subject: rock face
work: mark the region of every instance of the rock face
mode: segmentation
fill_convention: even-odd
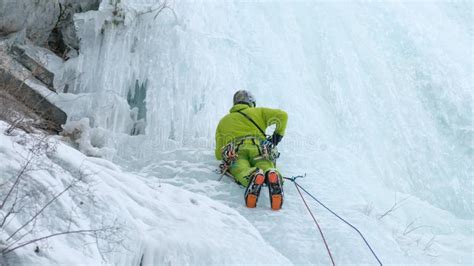
[[[0,33],[4,35],[20,31],[26,28],[27,37],[33,42],[38,45],[45,45],[51,32],[55,27],[60,14],[59,0],[0,0]]]
[[[65,113],[54,104],[55,93],[49,89],[45,83],[36,77],[37,76],[47,80],[53,75],[49,72],[25,53],[20,56],[14,54],[20,51],[24,51],[19,47],[14,47],[1,46],[0,51],[0,118],[8,121],[11,125],[18,124],[25,130],[29,127],[35,127],[43,129],[53,133],[58,133],[62,130],[61,125],[65,124],[67,117]],[[35,68],[38,73],[34,75],[28,66]],[[17,59],[25,60],[26,66],[19,62]]]
[[[100,0],[84,0],[80,1],[74,0],[58,0],[62,11],[58,24],[57,31],[60,35],[62,40],[66,46],[78,50],[79,48],[79,40],[77,36],[73,19],[74,14],[84,12],[90,10],[97,10],[100,4]]]
[[[16,61],[17,61],[29,70],[35,78],[44,83],[50,90],[55,91],[53,84],[54,78],[54,74],[52,73],[40,64],[21,47],[17,45],[15,45],[10,48],[11,53],[14,57]]]
[[[0,0],[0,118],[9,122],[13,125],[17,123],[23,123],[22,128],[28,131],[29,126],[45,129],[51,132],[61,132],[61,125],[65,123],[67,118],[66,114],[54,104],[57,99],[53,85],[54,75],[43,66],[38,59],[27,53],[32,50],[25,51],[22,46],[27,48],[43,46],[53,51],[64,59],[69,50],[73,52],[79,49],[79,42],[74,23],[74,14],[99,8],[101,0]],[[13,41],[11,36],[23,36],[21,41]],[[24,39],[25,35],[28,40]]]
[[[31,47],[45,46],[65,59],[67,51],[79,50],[79,42],[74,23],[74,14],[98,8],[102,0],[0,0],[0,119],[10,122],[11,125],[20,127],[27,131],[33,127],[41,128],[56,133],[62,130],[61,125],[65,123],[67,118],[66,114],[54,104],[58,99],[53,86],[54,75],[43,66],[38,59],[28,53]],[[22,44],[27,46],[28,52],[23,49]],[[11,36],[23,36],[17,38]]]
[[[0,35],[6,35],[26,29],[27,38],[37,45],[45,47],[47,43],[57,54],[62,54],[68,50],[72,49],[79,50],[79,40],[77,36],[73,18],[75,13],[85,12],[89,10],[98,10],[101,0],[4,0],[0,0]]]

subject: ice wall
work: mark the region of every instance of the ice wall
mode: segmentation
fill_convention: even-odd
[[[318,170],[319,177],[346,183],[357,179],[361,186],[376,183],[413,195],[463,218],[473,218],[472,197],[472,4],[468,2],[399,2],[382,3],[324,2],[174,1],[158,15],[151,11],[159,5],[152,1],[126,0],[115,6],[106,1],[102,3],[100,11],[77,15],[76,20],[81,35],[81,55],[69,63],[78,73],[69,74],[68,91],[77,95],[78,100],[68,104],[70,118],[89,117],[93,127],[100,127],[116,133],[111,142],[120,158],[149,158],[157,151],[185,146],[213,147],[214,130],[219,119],[231,106],[231,96],[236,89],[244,88],[255,92],[258,105],[282,108],[288,111],[290,119],[287,134],[282,145],[282,164],[287,172]],[[138,118],[127,101],[127,96],[136,83],[147,83],[145,135],[130,137]]]

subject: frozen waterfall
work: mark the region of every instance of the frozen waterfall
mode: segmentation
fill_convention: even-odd
[[[218,166],[212,155],[215,128],[220,118],[228,112],[234,91],[242,88],[250,90],[257,96],[257,105],[285,109],[289,115],[287,134],[281,144],[280,170],[287,176],[307,172],[308,178],[302,183],[360,225],[388,263],[473,263],[467,243],[472,243],[473,195],[472,166],[473,144],[472,112],[473,56],[472,44],[473,24],[472,3],[459,1],[412,2],[246,1],[173,1],[157,15],[157,1],[123,0],[119,1],[103,1],[99,10],[76,15],[75,19],[81,39],[80,55],[68,62],[56,81],[62,89],[63,105],[71,121],[88,118],[92,145],[105,151],[105,157],[143,176],[159,176],[164,181],[205,195],[238,209],[262,234],[264,239],[293,263],[327,263],[324,253],[315,253],[321,246],[292,187],[288,185],[286,209],[279,214],[251,213],[242,208],[240,190],[229,181],[215,188],[213,169]],[[351,232],[321,210],[321,216],[340,263],[372,263],[370,256]],[[418,235],[426,245],[431,235],[436,235],[438,251],[425,252],[408,237],[398,232],[414,220],[429,228]],[[403,197],[408,201],[390,218],[378,220],[377,216]],[[274,229],[299,227],[288,235]],[[229,188],[231,196],[220,193]],[[270,227],[270,218],[277,224]]]

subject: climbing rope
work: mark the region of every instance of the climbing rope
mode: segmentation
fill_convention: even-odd
[[[308,211],[312,217],[319,231],[324,243],[330,258],[333,266],[335,266],[335,263],[332,255],[326,240],[321,228],[319,225],[319,224],[316,219],[303,196],[300,190],[296,184],[297,183],[293,181],[298,192],[306,207]]]
[[[309,209],[309,208],[300,191],[300,189],[302,190],[319,204],[331,213],[355,230],[361,237],[373,255],[380,265],[384,265],[382,263],[366,239],[360,231],[353,225],[341,217],[336,213],[329,208],[295,181],[298,178],[302,178],[306,176],[306,174],[302,176],[286,177],[283,178],[294,183],[299,193],[303,200],[303,201],[307,208],[310,212],[319,228],[319,226],[314,218],[314,217]],[[330,253],[327,245],[323,235],[323,239],[330,255],[332,261],[334,266],[334,262]],[[321,229],[320,231],[321,235],[322,235]]]

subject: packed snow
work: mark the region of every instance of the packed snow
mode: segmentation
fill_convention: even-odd
[[[145,178],[122,171],[120,167],[104,159],[86,156],[57,138],[44,139],[40,136],[20,134],[9,136],[0,134],[0,146],[3,174],[14,176],[19,173],[25,160],[31,155],[32,147],[48,142],[54,149],[45,149],[38,153],[32,161],[30,170],[24,176],[21,186],[27,191],[30,186],[44,194],[38,197],[38,206],[40,207],[70,184],[75,183],[74,187],[57,199],[36,222],[33,227],[33,234],[25,241],[60,232],[79,230],[100,229],[111,227],[117,228],[112,235],[97,239],[87,234],[69,234],[51,239],[45,242],[38,242],[28,248],[18,249],[18,253],[9,261],[12,265],[21,264],[49,265],[53,263],[66,264],[98,264],[102,261],[116,265],[139,265],[141,261],[148,265],[171,264],[237,264],[248,263],[253,264],[261,262],[261,253],[268,255],[266,261],[271,264],[290,263],[287,259],[266,242],[254,225],[232,208],[210,198],[163,182],[155,182],[159,176]],[[25,211],[12,220],[6,231],[2,233],[2,239],[27,221],[29,213]],[[41,247],[37,256],[33,251],[35,246]],[[7,128],[6,123],[0,122],[2,131]]]
[[[331,263],[321,238],[292,183],[285,182],[285,201],[282,211],[271,212],[267,193],[263,193],[256,209],[247,209],[243,204],[243,189],[226,177],[221,182],[214,170],[219,166],[213,155],[214,133],[218,120],[230,110],[232,95],[238,89],[249,89],[256,95],[257,105],[284,109],[290,115],[287,132],[279,147],[281,155],[277,165],[285,176],[307,174],[299,183],[335,211],[360,229],[384,264],[472,264],[473,233],[472,132],[472,2],[382,2],[206,1],[173,1],[157,15],[155,0],[103,1],[99,10],[76,15],[75,19],[81,41],[80,55],[61,65],[54,61],[55,83],[60,92],[56,101],[69,115],[63,136],[51,139],[58,148],[41,156],[40,162],[51,166],[50,170],[35,171],[31,178],[39,181],[32,185],[55,194],[85,170],[94,199],[78,205],[75,194],[69,192],[47,211],[47,219],[38,221],[39,233],[53,233],[67,225],[69,217],[75,217],[75,228],[92,228],[96,225],[112,222],[120,228],[119,243],[105,240],[89,245],[96,240],[88,234],[60,236],[41,243],[41,252],[35,253],[32,246],[19,249],[9,259],[12,264],[92,264],[145,265],[298,264],[327,265]],[[308,198],[337,264],[377,264],[357,233]],[[18,133],[14,136],[1,135],[2,172],[13,176],[19,169],[33,137]],[[16,217],[12,224],[21,224],[27,217]],[[104,245],[114,251],[104,253]]]

